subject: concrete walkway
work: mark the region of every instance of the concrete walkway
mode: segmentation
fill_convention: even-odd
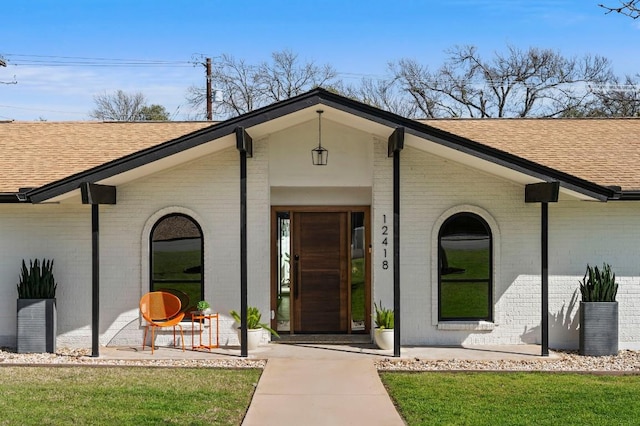
[[[381,351],[372,346],[292,345],[275,344],[260,347],[252,356],[269,359],[259,382],[243,424],[247,426],[261,425],[297,425],[315,426],[326,425],[378,425],[391,426],[404,424],[383,385],[373,361],[390,357],[392,351]],[[540,347],[532,345],[452,348],[402,347],[403,358],[491,360],[506,359],[539,359]]]
[[[387,426],[404,425],[381,381],[371,358],[351,359],[324,359],[272,358],[268,362],[259,382],[243,424],[244,426],[265,425],[304,425],[308,426],[325,425],[383,425]]]
[[[312,426],[319,425],[378,425],[391,426],[404,424],[384,387],[374,366],[374,361],[392,357],[392,351],[381,351],[373,345],[272,344],[261,346],[249,353],[249,359],[268,360],[242,425]],[[499,360],[550,361],[557,357],[553,354],[547,358],[540,358],[540,345],[504,345],[500,346],[433,347],[402,347],[401,358],[433,360],[474,360],[495,361]],[[134,360],[238,358],[240,353],[237,347],[214,349],[210,351],[182,351],[178,349],[160,347],[152,356],[150,350],[141,351],[137,348],[121,348],[103,348],[101,358]]]

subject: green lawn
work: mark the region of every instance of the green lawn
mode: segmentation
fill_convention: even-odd
[[[160,424],[201,425],[238,425],[244,416],[261,373],[259,369],[245,369],[233,370],[202,368],[197,369],[185,368],[99,367],[0,367],[0,425],[70,425],[74,424],[117,425],[156,425]]]
[[[640,423],[640,405],[637,400],[640,393],[640,376],[619,376],[587,375],[564,373],[450,373],[428,372],[414,373],[384,372],[381,377],[391,396],[408,425],[589,425],[631,425]]]

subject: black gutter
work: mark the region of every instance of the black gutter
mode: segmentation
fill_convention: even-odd
[[[630,190],[628,191],[622,191],[617,195],[620,195],[616,198],[613,198],[613,201],[636,201],[640,200],[640,191],[636,190]]]
[[[13,203],[19,203],[27,201],[20,201],[18,198],[19,193],[0,193],[0,204]]]

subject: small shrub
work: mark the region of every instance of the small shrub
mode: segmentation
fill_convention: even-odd
[[[197,305],[197,310],[202,311],[206,310],[206,309],[210,308],[210,304],[206,301],[202,300],[203,301],[199,301]]]
[[[262,328],[268,331],[272,334],[279,337],[278,333],[266,324],[261,322],[261,314],[257,307],[247,307],[247,329],[257,329]],[[238,324],[241,324],[241,318],[239,313],[234,310],[231,310],[230,314]]]
[[[380,301],[380,305],[374,303],[375,311],[375,316],[374,318],[376,327],[383,329],[394,329],[394,311],[390,309],[384,308]]]

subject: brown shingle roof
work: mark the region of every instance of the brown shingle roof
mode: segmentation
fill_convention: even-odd
[[[620,186],[625,190],[640,190],[640,118],[598,119],[588,119],[449,119],[421,120],[421,122],[446,131],[581,178],[603,186]]]
[[[619,185],[625,190],[640,190],[640,173],[635,170],[640,164],[640,118],[619,119],[442,119],[420,121],[429,125],[601,185]],[[72,122],[0,122],[0,154],[3,165],[0,175],[0,192],[16,192],[21,187],[38,187],[107,162],[209,126],[211,122],[138,122],[134,123]]]
[[[212,122],[137,122],[131,123],[113,122],[0,122],[0,156],[3,166],[0,172],[0,192],[17,192],[20,187],[37,187],[69,176],[107,162],[209,126]]]

